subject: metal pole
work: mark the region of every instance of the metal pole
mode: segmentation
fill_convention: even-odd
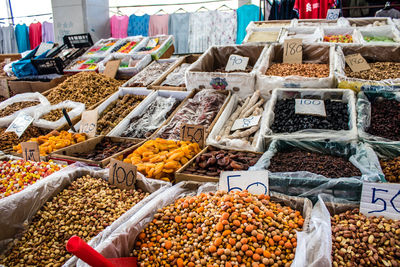
[[[13,22],[10,24],[14,25],[14,19],[12,10],[11,1],[12,0],[6,0],[6,2],[8,13],[9,18],[11,18],[11,22]]]

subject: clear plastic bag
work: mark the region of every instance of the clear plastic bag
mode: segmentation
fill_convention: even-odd
[[[340,198],[358,200],[360,196],[362,184],[363,181],[378,182],[385,182],[384,176],[380,167],[380,164],[377,156],[371,147],[363,143],[331,142],[305,141],[298,141],[286,139],[287,140],[273,140],[268,149],[254,166],[250,167],[250,170],[268,170],[272,157],[280,151],[284,151],[290,148],[296,148],[307,151],[345,157],[356,167],[359,169],[362,175],[361,177],[350,177],[330,178],[317,174],[305,171],[289,172],[278,172],[269,174],[269,182],[271,190],[291,195],[297,195],[314,199],[319,193],[326,192]]]
[[[81,114],[85,109],[85,104],[71,101],[67,100],[52,106],[46,106],[40,109],[36,109],[34,113],[34,119],[33,125],[40,128],[49,129],[55,129],[67,123],[66,118],[62,115],[59,120],[53,121],[49,121],[41,118],[45,115],[53,110],[65,108],[66,109],[71,108],[72,110],[68,112],[68,114],[71,120],[81,115]]]
[[[34,93],[29,93],[19,94],[12,97],[0,103],[0,110],[5,108],[10,105],[20,102],[37,101],[38,103],[37,105],[25,108],[15,112],[13,114],[0,118],[0,127],[6,127],[16,118],[18,114],[22,111],[27,114],[33,116],[36,109],[42,109],[45,107],[50,106],[50,104],[46,97],[45,97],[41,94],[37,92]]]
[[[183,63],[172,71],[161,84],[163,86],[174,86],[178,87],[183,85],[183,88],[185,85],[185,74],[186,70],[190,67],[191,64],[187,63]]]
[[[108,169],[102,169],[94,167],[89,167],[79,163],[67,167],[30,186],[26,189],[9,197],[0,200],[0,225],[2,228],[0,235],[0,250],[3,251],[7,248],[8,243],[20,235],[40,208],[52,197],[56,195],[73,181],[78,178],[87,175],[107,180],[108,178]],[[92,246],[97,246],[121,225],[153,198],[162,193],[165,189],[169,188],[172,184],[152,179],[148,179],[138,173],[136,187],[150,193],[150,195],[134,206],[116,220],[109,226],[88,242]],[[74,266],[78,258],[74,257],[65,262],[65,266]]]
[[[367,133],[367,129],[369,128],[371,121],[371,103],[368,98],[371,97],[371,98],[382,97],[386,99],[391,99],[400,102],[400,92],[358,92],[357,107],[357,125],[359,137],[365,142],[369,143],[379,155],[380,157],[385,158],[392,158],[396,157],[400,155],[400,141],[395,141],[385,138],[377,136]]]
[[[160,209],[172,203],[178,199],[184,197],[191,195],[197,195],[201,193],[214,192],[217,190],[217,184],[211,183],[202,184],[191,182],[181,182],[166,190],[160,195],[156,197],[133,216],[123,225],[122,225],[115,231],[102,243],[94,249],[107,258],[127,257],[133,249],[134,243],[138,234],[150,223],[158,209]],[[305,219],[303,228],[303,232],[308,231],[311,213],[312,205],[308,199],[296,197],[290,197],[277,193],[271,192],[271,200],[276,201],[300,211]],[[298,266],[307,266],[307,258],[303,257],[296,260],[300,265]],[[79,260],[77,266],[89,266]]]
[[[237,111],[239,103],[239,99],[237,95],[233,95],[229,101],[224,109],[215,125],[207,138],[207,145],[214,145],[214,146],[226,149],[236,149],[254,151],[263,151],[262,142],[258,139],[262,139],[262,135],[260,133],[260,127],[265,121],[266,110],[267,100],[260,106],[263,110],[261,114],[261,118],[258,125],[259,128],[252,134],[253,140],[245,140],[238,138],[233,138],[231,139],[223,136],[225,135],[220,133],[226,129],[229,120],[231,119],[233,114]],[[230,129],[233,125],[229,125]],[[243,103],[241,107],[243,107]],[[243,129],[243,131],[247,129]]]
[[[270,76],[265,74],[270,66],[274,63],[283,63],[283,44],[275,44],[270,46],[265,55],[262,59],[260,64],[256,70],[256,79],[255,90],[260,90],[264,97],[270,97],[272,90],[278,88],[327,88],[334,87],[334,66],[335,59],[334,46],[329,44],[303,44],[303,63],[324,64],[329,64],[329,76],[321,78],[313,77],[306,77],[293,75],[289,76]]]
[[[227,101],[227,96],[218,92],[218,91],[211,89],[205,89],[198,92],[193,98],[187,99],[186,103],[179,109],[171,119],[168,124],[162,127],[156,134],[156,136],[166,139],[180,140],[180,134],[181,126],[185,124],[203,125],[207,128],[211,125],[223,105]]]
[[[340,89],[319,89],[315,90],[311,89],[275,89],[268,104],[265,125],[262,129],[265,137],[268,141],[274,138],[304,139],[321,140],[342,141],[349,141],[358,139],[357,133],[356,120],[357,119],[355,103],[357,102],[353,91]],[[273,133],[271,127],[275,118],[275,105],[278,99],[292,99],[294,98],[309,98],[325,100],[325,99],[338,100],[347,103],[349,118],[349,130],[342,130],[312,129],[306,129],[291,133]]]

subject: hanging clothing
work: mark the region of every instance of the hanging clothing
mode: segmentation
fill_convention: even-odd
[[[244,5],[237,9],[237,33],[236,44],[241,44],[246,35],[246,28],[248,24],[252,21],[259,21],[260,19],[259,12],[260,10],[258,6],[254,5],[250,4],[252,5]]]
[[[125,16],[121,16],[113,15],[110,20],[111,34],[112,37],[115,38],[123,38],[127,37],[127,32],[129,20],[128,16],[124,15]]]
[[[188,37],[189,51],[191,53],[201,53],[205,51],[211,45],[211,40],[210,36],[212,31],[213,31],[212,26],[212,18],[211,20],[212,14],[211,10],[206,12],[199,12],[191,13],[189,20],[189,39]]]
[[[30,46],[31,50],[35,48],[37,46],[42,42],[42,24],[39,22],[35,23],[30,24],[29,29],[29,34]]]
[[[3,45],[4,39],[3,38],[2,27],[0,27],[0,54],[3,54]]]
[[[16,42],[17,42],[18,50],[19,53],[26,52],[24,51],[30,50],[29,34],[27,25],[25,24],[17,24],[15,28]]]
[[[296,0],[294,7],[294,9],[298,10],[299,15],[299,19],[318,19],[319,17],[319,9],[320,5],[319,0]],[[325,16],[326,18],[326,13]]]
[[[213,24],[211,34],[211,45],[222,45],[235,44],[236,40],[237,30],[237,15],[235,10],[229,11],[222,11],[216,10],[211,12],[213,13],[212,20]]]
[[[174,36],[175,40],[174,44],[175,48],[175,52],[179,54],[182,53],[189,53],[188,37],[189,35],[189,23],[190,13],[174,13],[169,16],[169,21],[168,30],[169,34]]]
[[[319,14],[319,18],[322,19],[326,19],[327,15],[328,9],[332,8],[335,4],[335,0],[321,0],[320,3]]]
[[[2,53],[7,54],[18,53],[18,49],[17,45],[16,40],[14,29],[12,25],[9,26],[0,28],[2,33]]]
[[[128,36],[138,36],[136,35],[148,36],[149,25],[149,21],[150,17],[147,13],[141,16],[137,16],[133,14],[129,18],[128,28],[127,32]]]
[[[42,25],[42,41],[45,42],[54,42],[54,32],[53,23],[45,21]]]
[[[167,35],[168,33],[168,25],[169,15],[167,14],[163,15],[151,15],[149,21],[149,36],[162,35]]]
[[[382,9],[376,12],[375,16],[378,17],[390,17],[396,19],[400,19],[400,11],[397,10],[393,8],[387,9],[389,10]]]

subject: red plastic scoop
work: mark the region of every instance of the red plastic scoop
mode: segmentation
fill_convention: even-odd
[[[72,236],[68,241],[66,247],[67,251],[73,254],[83,261],[91,266],[96,267],[137,267],[137,257],[111,258],[107,259],[91,247],[83,240],[77,236]]]

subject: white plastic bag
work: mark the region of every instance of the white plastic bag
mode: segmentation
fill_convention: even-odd
[[[16,118],[18,114],[22,111],[27,114],[33,116],[36,109],[42,109],[47,106],[50,106],[50,104],[46,97],[45,97],[41,94],[37,92],[34,93],[29,93],[19,94],[12,97],[0,103],[0,110],[1,110],[14,103],[23,102],[33,101],[37,101],[38,103],[37,105],[30,107],[25,108],[15,112],[13,114],[0,118],[0,127],[6,127]]]
[[[72,120],[81,114],[85,109],[85,104],[77,102],[67,100],[59,103],[56,105],[50,106],[46,106],[40,109],[36,109],[34,113],[34,119],[33,125],[40,128],[51,129],[55,129],[63,125],[67,122],[64,116],[61,116],[59,120],[53,121],[49,121],[41,118],[45,115],[54,110],[65,108],[66,109],[71,108],[72,110],[68,112],[70,119]]]

